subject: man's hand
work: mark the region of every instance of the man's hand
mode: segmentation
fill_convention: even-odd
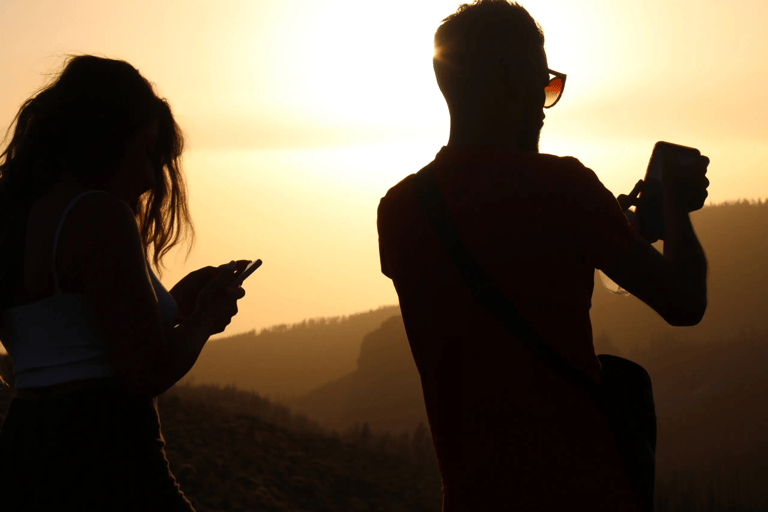
[[[621,194],[616,198],[633,229],[644,239],[649,243],[655,243],[659,239],[648,233],[643,230],[639,218],[635,212],[628,209],[632,206],[638,206],[641,201],[638,197],[644,186],[644,180],[639,180],[629,195]]]
[[[204,288],[219,274],[220,267],[207,266],[190,273],[179,281],[169,292],[175,300],[178,308],[176,322],[179,323],[193,314],[195,310],[199,293]],[[243,272],[245,268],[250,262],[249,260],[237,260],[235,268],[236,270],[234,276],[236,276]]]
[[[648,184],[662,189],[664,208],[664,233],[665,239],[663,256],[640,238],[641,232],[636,232],[636,239],[628,251],[609,266],[601,269],[613,281],[651,307],[673,326],[692,326],[700,322],[707,308],[707,261],[690,221],[688,212],[700,209],[706,200],[709,181],[705,176],[709,158],[699,155],[692,163],[684,166],[665,161],[662,173],[663,183],[652,181]],[[642,200],[635,192],[642,182],[633,191],[633,197],[621,195],[618,199],[623,208]]]
[[[710,162],[708,157],[700,155],[691,163],[684,166],[668,159],[663,162],[662,181],[664,195],[670,195],[677,210],[689,213],[701,209],[708,195],[707,188],[710,183],[706,176],[707,167]]]

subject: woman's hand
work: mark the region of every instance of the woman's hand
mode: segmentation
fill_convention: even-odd
[[[195,311],[199,294],[219,273],[223,267],[206,266],[190,273],[179,281],[169,292],[175,300],[177,304],[177,321],[180,322],[191,316]],[[251,261],[247,260],[239,260],[235,262],[235,275],[239,275]]]
[[[235,278],[242,270],[234,261],[217,269],[218,273],[198,294],[194,314],[198,316],[202,322],[209,330],[211,335],[223,332],[233,316],[238,313],[237,300],[245,296],[245,291],[241,286],[236,286],[233,282]]]

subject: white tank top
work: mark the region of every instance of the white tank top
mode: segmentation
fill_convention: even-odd
[[[44,386],[85,379],[114,376],[105,354],[104,338],[98,328],[93,310],[88,303],[84,294],[60,293],[55,266],[55,252],[59,234],[65,217],[76,201],[86,194],[101,191],[93,190],[78,195],[66,208],[56,230],[53,249],[54,258],[53,273],[57,294],[37,302],[9,309],[2,313],[2,331],[0,340],[11,357],[15,368],[16,387],[20,389]],[[167,332],[172,328],[177,309],[176,302],[156,277],[145,260],[162,315],[163,325]]]

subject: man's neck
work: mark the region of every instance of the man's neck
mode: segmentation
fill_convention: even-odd
[[[517,150],[518,148],[514,141],[504,137],[487,137],[465,136],[457,136],[451,134],[447,143],[446,146],[465,146],[484,145],[499,146]]]
[[[503,127],[480,123],[471,124],[465,123],[452,123],[449,138],[446,146],[489,145],[494,146],[498,146],[521,151],[526,151],[525,149],[521,149],[518,143],[518,132],[515,128],[508,126]],[[538,148],[534,151],[538,153]]]

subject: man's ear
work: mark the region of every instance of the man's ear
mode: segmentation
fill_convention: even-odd
[[[507,93],[512,95],[513,100],[525,101],[526,96],[526,91],[518,71],[521,65],[517,62],[512,62],[500,56],[495,66],[495,76],[504,84],[504,89]]]

